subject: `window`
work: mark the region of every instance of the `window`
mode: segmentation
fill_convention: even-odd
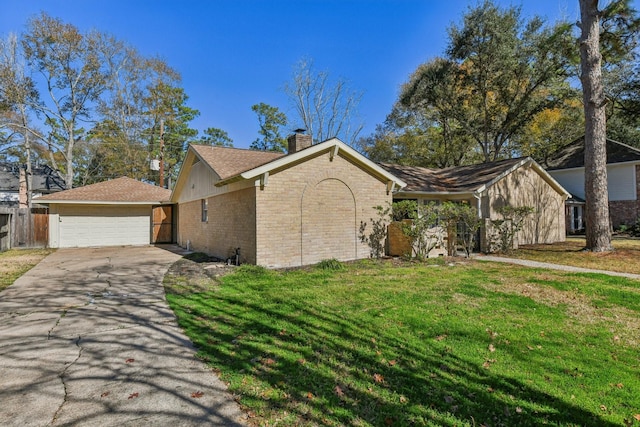
[[[207,199],[202,199],[201,202],[201,214],[202,216],[201,221],[203,222],[207,222],[208,220],[208,203]]]

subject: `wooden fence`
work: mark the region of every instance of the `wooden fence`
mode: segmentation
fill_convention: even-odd
[[[43,248],[48,246],[48,208],[16,208],[0,207],[0,251],[7,250],[11,248]]]

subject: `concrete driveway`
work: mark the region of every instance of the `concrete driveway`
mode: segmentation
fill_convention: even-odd
[[[62,249],[49,256],[0,294],[0,425],[33,426],[62,425],[122,426],[135,425],[176,426],[205,425],[242,425],[243,415],[221,381],[199,361],[195,359],[192,344],[177,326],[174,315],[167,305],[161,283],[163,275],[179,255],[157,247],[118,247],[86,249]]]

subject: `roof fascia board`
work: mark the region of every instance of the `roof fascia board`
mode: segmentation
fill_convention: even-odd
[[[531,159],[531,164],[534,169],[540,174],[542,178],[550,184],[557,192],[561,194],[567,198],[571,197],[571,194],[540,165],[536,162]]]
[[[607,163],[606,166],[614,166],[635,165],[640,165],[640,160],[632,160],[630,161],[623,162]],[[550,169],[547,171],[552,172],[575,171],[579,170],[583,170],[585,169],[584,165],[579,167],[566,168],[554,169]]]
[[[475,191],[475,193],[480,193],[484,191],[490,187],[524,165],[534,161],[529,157],[525,157],[520,161],[515,164],[508,169],[504,171],[494,178],[488,182],[484,184]]]
[[[220,179],[219,175],[203,157],[194,149],[193,149],[191,144],[189,144],[188,150],[184,160],[179,171],[178,177],[176,181],[176,184],[173,189],[171,195],[170,200],[174,202],[174,195],[178,195],[181,191],[185,184],[190,170],[194,164],[193,160],[197,159],[204,164]]]

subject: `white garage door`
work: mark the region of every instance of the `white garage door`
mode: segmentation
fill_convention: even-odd
[[[127,245],[144,245],[150,243],[150,218],[151,208],[147,206],[68,206],[60,205],[59,214],[59,237],[60,247],[81,247]]]

